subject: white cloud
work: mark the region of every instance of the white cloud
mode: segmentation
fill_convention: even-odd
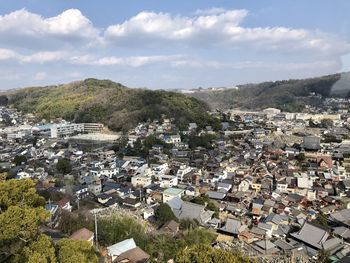
[[[167,13],[142,12],[122,23],[109,26],[106,30],[104,35],[106,40],[118,45],[132,44],[141,46],[150,45],[164,45],[164,41],[168,41],[170,45],[178,43],[188,46],[197,47],[201,47],[218,46],[228,48],[253,48],[264,51],[268,50],[281,52],[306,51],[318,53],[320,52],[324,55],[343,54],[350,52],[350,44],[334,36],[318,32],[313,32],[303,29],[296,29],[284,27],[245,27],[241,25],[243,20],[248,14],[248,10],[226,10],[214,8],[215,9],[201,10],[197,11],[194,17],[173,16]]]
[[[142,12],[119,24],[111,25],[104,30],[96,28],[91,21],[76,9],[69,9],[54,17],[45,18],[38,14],[32,13],[24,9],[18,10],[0,17],[0,44],[15,47],[25,48],[31,50],[66,50],[72,48],[94,47],[101,50],[103,46],[95,44],[105,43],[119,46],[143,48],[148,47],[159,47],[167,49],[182,47],[196,48],[201,47],[218,47],[227,50],[241,49],[246,50],[252,49],[262,51],[280,52],[285,53],[306,51],[311,55],[335,56],[346,54],[350,51],[350,44],[332,35],[320,32],[278,26],[272,27],[249,27],[243,26],[242,22],[248,15],[248,10],[226,10],[222,8],[209,8],[211,9],[198,10],[191,16],[172,15],[168,13]]]
[[[210,60],[193,57],[189,55],[176,55],[132,56],[127,57],[107,56],[101,57],[89,54],[79,54],[70,52],[58,51],[37,52],[30,55],[23,55],[8,49],[0,49],[0,60],[13,61],[22,64],[44,64],[56,62],[61,62],[67,65],[74,65],[79,66],[84,65],[88,66],[109,67],[118,66],[123,67],[138,68],[152,64],[160,64],[164,67],[183,69],[226,69],[238,70],[245,69],[269,69],[274,71],[283,70],[297,71],[302,70],[311,70],[315,68],[326,69],[336,71],[341,69],[342,64],[340,59],[336,58],[328,60],[320,60],[309,62],[275,62],[253,61],[224,62],[217,60]],[[38,79],[37,75],[34,79]]]
[[[88,65],[99,66],[125,66],[132,67],[136,68],[155,63],[163,63],[175,61],[183,57],[183,56],[179,55],[163,56],[142,56],[120,57],[113,56],[97,58],[90,55],[84,55],[82,56],[77,56],[73,58],[71,62],[74,64]]]
[[[105,32],[105,36],[107,39],[113,39],[116,41],[121,40],[130,36],[138,37],[153,38],[157,40],[165,39],[170,40],[185,40],[204,32],[215,31],[226,24],[235,25],[237,26],[247,14],[247,10],[231,10],[220,14],[208,16],[200,16],[192,18],[179,16],[172,16],[168,13],[142,12],[121,24],[113,25],[108,27]]]
[[[218,61],[204,60],[187,58],[177,60],[170,63],[172,67],[179,68],[207,69],[215,69],[219,70],[228,69],[236,70],[249,69],[263,69],[277,71],[297,71],[317,69],[327,69],[331,71],[336,71],[341,69],[342,64],[340,60],[325,60],[302,62],[275,62],[253,61],[244,61],[228,63]]]
[[[37,72],[34,77],[34,80],[40,81],[46,79],[47,75],[47,73],[45,72]]]
[[[7,49],[0,49],[0,61],[4,60],[8,60],[16,58],[18,56],[17,53],[11,50]]]
[[[99,30],[94,27],[90,20],[83,15],[78,9],[69,9],[54,17],[45,18],[40,15],[32,13],[24,9],[22,9],[2,16],[0,16],[0,35],[1,43],[8,43],[14,46],[30,47],[30,48],[55,46],[56,47],[63,44],[69,46],[77,42],[81,43],[88,44],[92,41],[97,41],[99,37]]]
[[[66,60],[69,56],[70,55],[66,52],[62,51],[45,51],[43,52],[38,52],[31,55],[23,56],[20,57],[20,61],[26,63],[36,63],[41,64],[49,62],[56,62],[62,60]]]
[[[195,15],[214,15],[226,12],[226,9],[222,8],[214,7],[206,9],[199,9],[194,12]]]

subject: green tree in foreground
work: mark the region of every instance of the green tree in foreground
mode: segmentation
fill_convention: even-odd
[[[238,253],[234,253],[230,251],[226,251],[221,249],[216,249],[210,246],[206,245],[196,245],[185,248],[178,253],[175,258],[175,262],[180,263],[218,263],[216,262],[225,263],[250,263],[251,261],[247,258],[243,256]]]
[[[94,249],[89,242],[85,241],[79,241],[67,239],[62,239],[57,243],[58,251],[58,258],[59,262],[70,263],[77,263],[75,262],[84,263],[93,263],[98,262],[98,259],[94,250]]]
[[[161,203],[157,209],[156,209],[155,213],[155,217],[157,221],[161,224],[163,224],[167,222],[168,221],[173,220],[177,220],[177,219],[171,209],[169,205],[164,203]]]
[[[91,245],[87,242],[86,243],[73,240],[59,242],[57,249],[53,244],[51,238],[41,233],[39,229],[42,224],[48,219],[48,214],[43,207],[45,203],[43,198],[36,193],[34,181],[30,179],[20,180],[1,180],[0,183],[0,258],[10,263],[20,263],[24,262],[35,263],[48,263],[93,262],[97,262],[97,258]],[[68,258],[74,259],[70,262]],[[56,257],[56,251],[59,257]]]
[[[4,180],[0,181],[0,254],[4,255],[7,259],[7,262],[21,262],[21,258],[23,257],[23,249],[31,245],[35,241],[39,234],[39,226],[47,219],[48,215],[42,206],[44,205],[44,199],[36,193],[34,186],[35,182],[29,179],[21,180]]]
[[[55,253],[55,249],[52,243],[52,242],[51,238],[45,235],[39,235],[37,239],[28,246],[24,248],[23,253],[23,257],[25,260],[25,262],[32,263],[45,263],[49,262],[51,263],[55,263],[57,262]]]
[[[45,202],[44,198],[38,195],[35,188],[35,182],[30,179],[26,179],[20,180],[13,179],[9,180],[4,180],[0,181],[0,208],[3,212],[5,210],[10,206],[22,206],[35,207],[44,206]]]

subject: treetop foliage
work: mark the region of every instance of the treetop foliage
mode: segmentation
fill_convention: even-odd
[[[209,108],[206,103],[179,93],[161,90],[155,91],[143,89],[130,89],[120,84],[108,80],[86,79],[86,80],[63,85],[44,87],[37,87],[22,89],[9,94],[9,104],[24,112],[30,112],[48,120],[62,117],[68,120],[74,120],[78,122],[102,122],[107,125],[110,129],[117,131],[121,130],[126,131],[131,128],[135,127],[138,122],[144,122],[150,120],[159,119],[163,115],[172,118],[176,117],[176,121],[178,125],[183,127],[191,122],[195,122],[201,127],[214,124],[217,121],[206,112]]]

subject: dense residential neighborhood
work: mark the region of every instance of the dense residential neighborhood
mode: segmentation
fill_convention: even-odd
[[[242,255],[258,262],[293,262],[320,262],[326,259],[330,262],[349,262],[350,240],[350,115],[348,111],[350,99],[327,99],[322,108],[309,105],[303,113],[288,113],[271,107],[257,112],[237,110],[217,111],[209,113],[221,122],[221,127],[208,126],[201,128],[195,123],[189,123],[185,129],[177,127],[175,120],[164,115],[161,119],[140,123],[134,128],[125,133],[112,133],[101,123],[74,123],[59,119],[49,122],[30,114],[24,114],[12,108],[0,107],[0,168],[8,180],[34,180],[37,193],[45,198],[45,209],[49,216],[41,230],[56,242],[63,238],[88,241],[96,250],[103,262],[147,262],[156,260],[172,262],[174,255],[170,256],[160,244],[157,250],[141,243],[136,235],[125,235],[126,239],[107,237],[105,224],[114,225],[107,220],[119,220],[128,216],[133,223],[141,225],[148,235],[159,235],[178,242],[192,231],[205,231],[202,235],[214,235],[208,245],[230,251],[239,250]]]

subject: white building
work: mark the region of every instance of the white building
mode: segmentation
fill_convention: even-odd
[[[114,176],[116,176],[118,173],[119,169],[115,168],[93,168],[89,171],[92,176],[99,176],[97,177],[105,176],[111,178]]]
[[[181,165],[177,172],[176,176],[177,176],[180,181],[182,181],[185,175],[186,175],[193,171],[192,167],[187,166],[185,165]]]
[[[175,176],[168,175],[164,175],[160,177],[160,187],[166,188],[173,187],[178,185],[178,178]]]
[[[165,190],[164,189],[163,196],[163,203],[166,203],[176,197],[181,198],[184,194],[185,190],[184,189],[174,188],[169,188]]]
[[[152,178],[148,176],[138,175],[137,176],[133,176],[131,179],[131,184],[132,182],[133,187],[144,187],[148,186],[152,184]]]
[[[74,135],[74,134],[79,133],[96,133],[101,132],[104,126],[100,123],[63,123],[61,124],[54,124],[50,127],[51,133],[51,138],[56,138]]]

